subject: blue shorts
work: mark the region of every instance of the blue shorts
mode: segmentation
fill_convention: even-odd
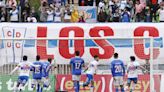
[[[87,82],[91,83],[89,82],[93,81],[93,75],[89,74],[87,74]]]
[[[136,85],[138,80],[137,78],[128,78],[127,83],[129,84],[133,81]]]
[[[18,79],[18,83],[25,85],[27,82],[29,78],[29,76],[19,76]]]

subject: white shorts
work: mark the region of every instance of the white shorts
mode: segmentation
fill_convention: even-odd
[[[38,79],[32,79],[32,85],[42,84],[40,83],[42,83],[42,80]]]
[[[124,81],[122,76],[118,76],[114,77],[114,80],[113,81],[115,86],[117,86],[124,85]]]
[[[72,80],[75,81],[80,81],[81,75],[72,75]]]
[[[48,87],[50,84],[50,79],[48,78],[42,77],[42,82],[44,86]]]

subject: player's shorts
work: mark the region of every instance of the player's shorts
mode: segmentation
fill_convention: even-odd
[[[129,85],[133,80],[133,83],[137,84],[138,79],[136,78],[129,78],[128,77],[127,82]]]
[[[113,81],[115,86],[125,85],[124,84],[123,76],[115,76]]]
[[[89,82],[93,81],[93,75],[89,74],[87,74],[87,82]]]
[[[45,87],[49,87],[50,83],[50,79],[47,77],[42,77],[42,82],[44,86]]]
[[[42,79],[40,78],[33,78],[32,81],[32,86],[35,85],[36,87],[37,84],[41,84],[42,83]]]
[[[18,83],[25,85],[27,82],[29,78],[28,76],[19,76],[18,79]]]
[[[75,81],[80,81],[81,75],[72,75],[72,80]]]

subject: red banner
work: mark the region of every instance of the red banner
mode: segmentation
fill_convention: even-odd
[[[94,78],[95,83],[94,84],[94,92],[115,92],[114,89],[113,83],[113,79],[111,75],[95,75]],[[56,90],[65,90],[69,92],[74,92],[72,79],[71,75],[57,75]],[[150,76],[148,75],[139,75],[138,83],[137,84],[135,88],[135,91],[133,92],[150,92]],[[156,92],[160,92],[160,76],[155,76],[155,86]],[[89,87],[84,87],[86,88],[80,87],[80,92],[89,92]],[[84,75],[82,75],[80,83],[81,82],[85,82],[86,78],[86,76]],[[128,92],[129,92],[129,88],[128,90],[125,91]],[[126,81],[125,84],[126,86]]]

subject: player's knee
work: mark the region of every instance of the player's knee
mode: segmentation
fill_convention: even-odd
[[[19,87],[20,83],[18,82],[16,86],[17,87]]]
[[[124,86],[122,85],[120,85],[120,88],[124,88]]]
[[[91,86],[94,87],[94,81],[92,79],[91,84]]]

